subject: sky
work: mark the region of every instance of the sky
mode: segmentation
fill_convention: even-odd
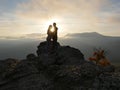
[[[59,29],[58,30],[60,35],[63,35],[69,33],[76,33],[93,32],[97,32],[104,35],[111,36],[120,36],[120,0],[0,0],[0,37],[5,36],[20,36],[28,34],[35,34],[40,33],[45,34],[47,31],[48,26],[54,22],[56,22]]]

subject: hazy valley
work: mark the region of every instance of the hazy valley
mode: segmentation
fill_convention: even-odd
[[[63,37],[62,37],[57,41],[59,41],[61,45],[69,45],[73,47],[78,48],[83,53],[84,53],[86,59],[90,56],[91,56],[95,48],[100,48],[105,49],[107,57],[113,62],[116,63],[120,62],[120,57],[119,53],[120,53],[119,49],[120,45],[120,37],[116,37],[104,36],[95,32],[91,33],[82,33],[68,34]],[[32,53],[36,53],[37,46],[40,42],[45,40],[45,37],[44,39],[42,38],[39,39],[34,37],[36,35],[36,34],[32,34],[34,35],[28,35],[31,36],[26,38],[22,37],[24,38],[11,39],[7,38],[9,39],[0,39],[0,59],[13,58],[23,59],[25,58],[27,54]],[[37,35],[39,38],[39,34],[37,34]],[[32,39],[31,39],[32,37],[34,38]],[[40,36],[41,37],[41,33]]]

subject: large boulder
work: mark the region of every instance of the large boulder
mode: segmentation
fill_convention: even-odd
[[[81,52],[80,50],[73,48],[69,46],[61,46],[56,52],[56,64],[63,65],[79,65],[85,62],[84,56]]]
[[[44,64],[42,65],[47,65],[45,66],[54,64],[61,65],[79,65],[85,62],[84,57],[84,56],[81,52],[81,51],[72,47],[68,46],[60,46],[59,42],[58,44],[57,42],[55,50],[53,50],[53,53],[49,53],[47,46],[47,42],[42,42],[38,47],[37,54],[39,58],[39,60]]]
[[[48,44],[46,40],[45,42],[41,42],[38,46],[37,48],[38,48],[36,52],[39,57],[41,54],[48,54]],[[54,51],[56,51],[58,47],[59,49],[60,45],[57,41],[56,47],[55,45]]]

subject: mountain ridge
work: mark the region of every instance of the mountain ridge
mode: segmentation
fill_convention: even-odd
[[[109,37],[114,38],[120,38],[120,36],[110,36],[101,34],[97,32],[85,32],[83,33],[68,33],[63,36],[59,37],[61,38],[72,37],[108,37],[111,38]],[[7,40],[14,39],[12,40],[17,39],[15,40],[19,39],[17,40],[22,39],[44,39],[46,36],[46,34],[38,33],[29,33],[31,34],[26,34],[18,36],[0,36],[0,39],[9,39]]]
[[[107,37],[116,38],[120,38],[120,36],[110,36],[101,34],[97,32],[87,32],[83,33],[69,33],[64,36],[67,37],[68,36],[69,37],[73,36],[71,37],[79,37],[77,36],[81,37],[83,36],[86,37],[97,37],[95,36],[100,37]]]

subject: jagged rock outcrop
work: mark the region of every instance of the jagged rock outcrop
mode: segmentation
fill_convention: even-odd
[[[55,64],[53,63],[61,65],[60,64],[64,65],[62,64],[66,65],[70,64],[68,65],[82,64],[84,61],[85,63],[84,56],[78,49],[73,48],[69,46],[60,46],[60,45],[58,42],[56,46],[55,45],[54,53],[50,54],[48,53],[47,48],[47,42],[42,42],[38,47],[37,54],[45,65],[45,63],[48,64],[46,63],[51,64]]]
[[[79,65],[85,62],[84,57],[84,55],[77,49],[73,48],[69,46],[62,46],[56,50],[56,63],[60,65],[60,64],[65,65]]]
[[[80,50],[74,48],[69,46],[60,46],[59,42],[54,50],[54,53],[48,53],[47,49],[46,48],[47,44],[46,42],[42,42],[38,47],[37,53],[38,57],[34,54],[28,54],[24,60],[9,59],[2,61],[0,61],[0,90],[119,90],[120,88],[120,78],[119,74],[115,74],[113,66],[103,67],[97,65],[92,62],[84,60],[84,55],[83,55]]]
[[[45,42],[41,42],[38,46],[37,49],[38,47],[37,54],[38,56],[42,54],[48,54],[48,44],[46,40]],[[53,49],[54,53],[60,46],[60,45],[57,41],[55,48],[54,46],[54,51]]]

